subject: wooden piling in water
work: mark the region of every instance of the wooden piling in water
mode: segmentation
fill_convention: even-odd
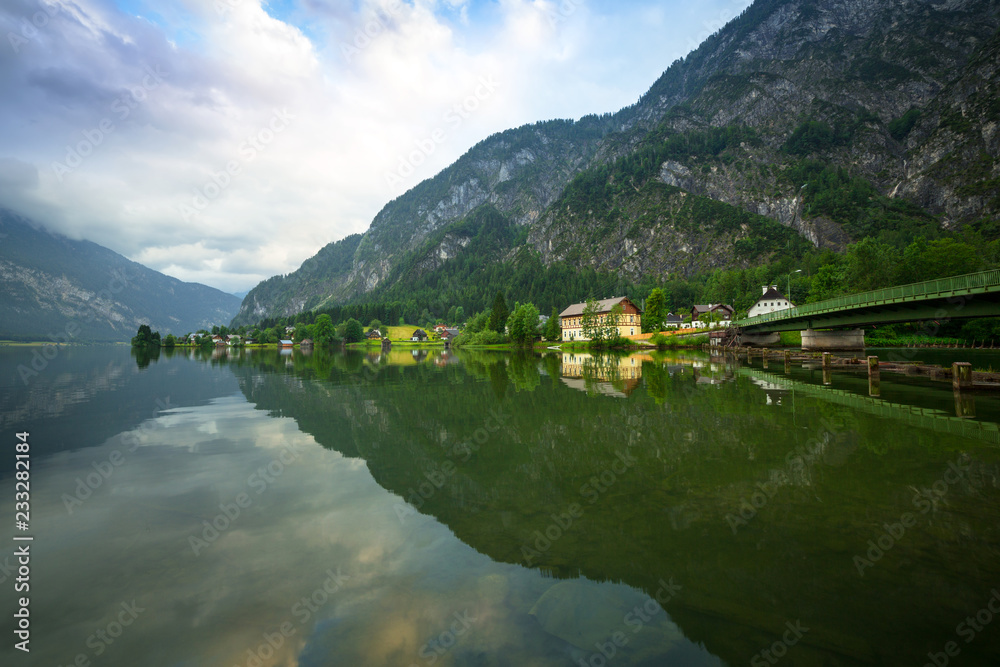
[[[785,374],[789,374],[791,370],[791,355],[790,350],[784,350],[784,370]]]
[[[972,384],[972,367],[970,363],[966,362],[954,362],[952,367],[953,379],[953,389],[956,391],[971,388]]]
[[[832,354],[828,352],[823,352],[822,361],[822,369],[830,369],[831,365]]]

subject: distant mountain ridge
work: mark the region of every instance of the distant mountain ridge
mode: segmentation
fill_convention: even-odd
[[[13,213],[0,209],[0,317],[0,339],[47,339],[54,337],[76,341],[128,341],[142,323],[164,334],[183,334],[216,324],[225,324],[237,313],[241,301],[238,297],[204,285],[184,282],[155,271],[90,241],[77,241],[52,233]]]
[[[984,0],[758,0],[688,56],[672,64],[637,103],[616,113],[570,121],[546,121],[502,132],[480,142],[445,170],[385,205],[359,240],[328,246],[294,273],[265,281],[246,296],[234,324],[384,296],[404,298],[408,286],[445,271],[454,261],[489,267],[527,261],[613,273],[633,281],[646,276],[691,275],[716,268],[753,266],[767,261],[791,243],[782,227],[817,247],[837,251],[868,235],[899,233],[929,225],[951,228],[996,219],[1000,211],[1000,111],[996,83],[1000,65],[1000,4]],[[489,255],[477,256],[466,219],[484,208],[502,217],[516,231]],[[457,287],[441,298],[456,300],[462,291]]]

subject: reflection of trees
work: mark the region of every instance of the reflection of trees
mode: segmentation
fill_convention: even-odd
[[[133,346],[131,349],[131,354],[134,359],[138,368],[143,369],[148,368],[150,363],[158,361],[162,350],[157,346],[143,345],[145,346]]]
[[[518,391],[532,391],[540,385],[540,375],[538,367],[538,357],[534,354],[521,351],[509,357],[509,365],[507,369],[509,378]]]
[[[759,650],[791,618],[811,619],[813,631],[797,650],[804,661],[915,662],[936,646],[1000,575],[996,559],[989,557],[1000,538],[993,514],[981,510],[1000,501],[995,481],[998,454],[969,442],[896,424],[891,430],[869,415],[853,413],[815,397],[801,397],[794,413],[788,402],[767,406],[765,393],[744,377],[714,385],[698,384],[689,358],[653,358],[642,367],[644,385],[624,401],[572,391],[556,380],[542,389],[533,357],[462,353],[463,365],[376,366],[359,357],[328,355],[325,363],[296,358],[292,368],[264,359],[231,363],[246,396],[259,408],[293,418],[323,446],[364,458],[377,482],[405,498],[448,460],[459,470],[419,508],[449,526],[459,538],[497,561],[525,564],[522,550],[573,502],[584,506],[584,517],[530,563],[558,576],[623,582],[653,594],[660,578],[674,577],[685,590],[667,609],[689,637],[734,664]],[[971,453],[975,463],[968,486],[953,487],[929,529],[916,528],[862,579],[852,568],[851,557],[876,536],[879,525],[912,510],[910,487],[930,487],[961,449]],[[724,519],[761,488],[766,483],[776,492],[736,536]],[[580,489],[609,471],[618,454],[627,451],[637,462],[591,503]],[[859,434],[876,433],[895,456],[878,456],[858,444]],[[798,448],[816,450],[819,458],[807,466],[788,468]],[[459,453],[481,428],[486,441],[468,458]],[[487,433],[491,410],[501,410],[506,420],[500,432]],[[539,390],[508,393],[506,384],[524,382]],[[703,367],[698,375],[725,377],[726,370]],[[914,634],[900,638],[897,627],[911,627]],[[840,646],[840,654],[818,650],[820,646]],[[947,604],[932,591],[948,589]]]

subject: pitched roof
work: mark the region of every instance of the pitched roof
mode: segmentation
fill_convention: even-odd
[[[758,300],[758,302],[765,300],[772,300],[776,299],[787,300],[780,292],[773,288],[769,288]]]
[[[616,305],[627,300],[635,305],[628,297],[613,297],[615,298],[605,299],[597,301],[598,307],[598,313],[604,313],[609,312]],[[583,314],[587,304],[584,302],[571,305],[558,315],[561,317],[579,316]]]
[[[729,310],[734,311],[733,307],[727,304],[716,303],[718,304],[697,304],[692,307],[700,312],[705,312],[719,308],[724,308]]]
[[[682,322],[683,318],[679,316],[672,313],[670,313],[666,316],[665,321],[670,322]]]

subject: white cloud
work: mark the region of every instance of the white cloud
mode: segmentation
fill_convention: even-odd
[[[636,100],[668,65],[687,49],[686,36],[704,29],[722,12],[742,9],[734,2],[701,3],[700,13],[650,0],[617,3],[577,0],[503,0],[479,3],[468,0],[364,0],[360,4],[303,2],[284,21],[274,17],[256,0],[226,0],[229,10],[219,13],[214,2],[174,0],[143,19],[141,10],[120,11],[108,0],[62,3],[45,24],[16,48],[0,43],[0,86],[10,92],[0,109],[0,202],[62,232],[99,242],[155,269],[231,291],[248,288],[273,274],[290,272],[327,242],[364,230],[385,202],[448,165],[475,143],[493,132],[538,120],[613,111]],[[438,128],[446,132],[430,157],[401,185],[387,186],[386,174]],[[38,0],[14,0],[0,9],[0,33],[17,32],[43,4]],[[499,83],[456,125],[448,111],[474,95],[484,79]],[[279,133],[271,129],[276,113],[293,115]],[[68,171],[52,166],[74,160],[73,151],[81,153],[80,165]],[[196,215],[188,213],[198,201],[208,204]]]

